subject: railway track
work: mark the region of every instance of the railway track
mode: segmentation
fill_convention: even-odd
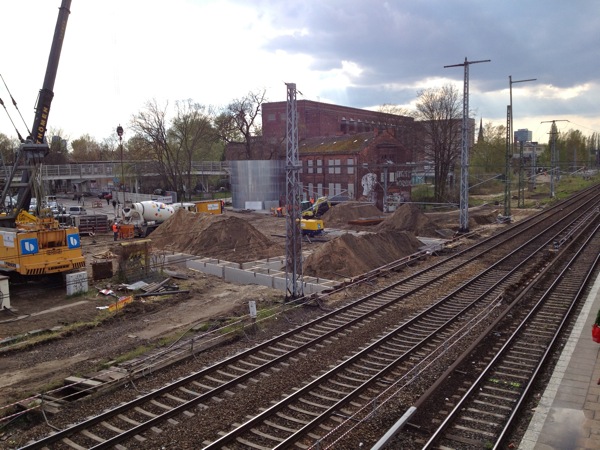
[[[479,376],[473,381],[466,382],[449,395],[447,387],[445,393],[458,401],[447,404],[452,409],[422,448],[459,448],[463,449],[504,448],[505,440],[523,404],[542,369],[576,305],[593,270],[598,263],[600,252],[600,228],[597,218],[591,224],[593,232],[581,237],[581,242],[573,242],[564,250],[560,263],[553,266],[533,288],[522,294],[514,303],[511,321],[505,320],[499,323],[499,327],[487,336],[485,348],[473,350],[484,354],[477,359],[490,362],[480,369]],[[498,333],[498,328],[503,329],[503,334]],[[456,370],[465,370],[459,366]]]
[[[385,402],[383,395],[396,396],[402,383],[414,386],[414,380],[436,379],[447,365],[449,342],[464,347],[501,315],[506,306],[503,295],[509,288],[530,279],[537,273],[547,256],[548,247],[560,242],[587,217],[583,211],[594,208],[591,199],[597,194],[589,192],[562,204],[553,213],[545,212],[471,248],[453,255],[426,269],[416,271],[404,280],[280,336],[148,394],[27,445],[22,448],[110,448],[116,445],[139,446],[162,428],[205,417],[214,413],[227,397],[237,399],[265,380],[281,379],[274,384],[283,392],[296,392],[277,402],[278,393],[256,398],[252,407],[266,409],[251,420],[245,420],[245,413],[231,414],[231,419],[240,421],[239,425],[218,439],[218,430],[207,430],[203,443],[209,448],[250,448],[254,445],[265,448],[306,447],[325,437],[331,439],[345,417],[351,417],[365,407],[372,409],[372,401]],[[360,350],[346,349],[345,341],[362,342]],[[309,382],[292,376],[311,373],[315,379]],[[311,369],[295,370],[298,361],[310,363]],[[542,231],[542,224],[550,219],[554,223]],[[428,376],[424,371],[431,366],[435,367]],[[423,381],[423,389],[433,382]]]

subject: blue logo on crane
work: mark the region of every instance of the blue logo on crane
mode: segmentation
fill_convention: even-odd
[[[67,236],[67,240],[68,248],[71,249],[79,248],[81,246],[80,237],[78,234],[71,234]]]
[[[20,242],[21,250],[22,255],[35,254],[39,252],[39,247],[37,238],[28,238],[26,239],[22,239]]]

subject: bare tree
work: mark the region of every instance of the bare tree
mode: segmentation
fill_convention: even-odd
[[[447,200],[447,185],[457,159],[460,155],[462,128],[462,108],[457,89],[451,85],[446,85],[438,89],[431,88],[418,92],[418,98],[416,106],[417,112],[417,117],[420,121],[420,143],[424,151],[425,157],[434,164],[434,194],[435,200],[441,202]]]
[[[378,106],[378,112],[400,116],[408,117],[412,117],[414,114],[414,112],[398,105],[392,104],[386,104],[388,103]]]
[[[208,148],[219,139],[212,125],[209,113],[205,107],[189,99],[176,103],[177,113],[170,130],[170,134],[173,144],[181,148],[183,161],[179,168],[181,171],[179,175],[181,180],[185,180],[185,191],[189,192],[192,187],[192,163],[194,159],[201,159],[202,150]]]
[[[135,135],[135,141],[137,149],[147,152],[147,157],[155,162],[158,170],[165,183],[166,187],[178,190],[182,184],[179,176],[180,172],[179,167],[182,157],[182,151],[181,146],[174,145],[170,142],[168,133],[167,112],[168,102],[162,109],[154,99],[146,103],[145,109],[134,116],[131,123],[131,127]]]
[[[252,91],[245,96],[230,103],[220,115],[215,120],[215,125],[218,131],[220,138],[229,143],[242,141],[245,147],[245,155],[247,159],[253,159],[253,143],[262,133],[261,124],[259,120],[262,105],[266,101],[266,89],[254,92]]]
[[[4,134],[0,132],[0,154],[2,158],[0,161],[1,164],[7,164],[11,165],[14,161],[16,156],[16,152],[20,144],[19,140],[16,138],[10,138]]]
[[[175,190],[180,194],[184,194],[192,188],[192,164],[194,160],[202,160],[204,155],[212,157],[217,153],[212,146],[219,142],[219,136],[211,123],[211,110],[189,99],[176,102],[176,111],[171,121],[167,120],[167,105],[163,108],[158,106],[155,100],[147,103],[145,109],[133,117],[132,124],[132,129],[135,135],[129,142],[130,151],[132,157],[152,160],[156,164],[156,169],[161,175],[164,187]]]

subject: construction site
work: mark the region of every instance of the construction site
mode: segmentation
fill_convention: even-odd
[[[50,381],[61,384],[64,378],[76,373],[92,373],[108,361],[144,348],[150,349],[191,330],[201,331],[248,315],[248,302],[256,302],[257,308],[265,311],[286,306],[285,261],[285,219],[265,212],[228,210],[222,215],[195,213],[180,209],[146,239],[113,240],[112,232],[82,237],[89,284],[87,292],[67,297],[63,286],[25,284],[15,288],[11,294],[12,309],[0,311],[3,370],[0,376],[0,397],[3,405],[20,400],[29,393],[47,389]],[[407,204],[385,217],[372,205],[348,203],[334,206],[322,217],[328,228],[320,238],[302,240],[305,278],[312,279],[317,293],[332,290],[367,272],[404,257],[423,252],[423,261],[441,251],[445,242],[450,242],[457,225],[457,212],[425,215],[416,206]],[[473,210],[472,221],[475,232],[472,238],[490,233],[498,226],[495,221],[498,211],[490,206]],[[123,255],[140,254],[132,246],[147,253],[142,257],[150,262],[149,270],[140,271],[122,262]],[[294,311],[300,321],[320,311],[314,305]],[[379,225],[365,226],[349,224],[357,219],[380,217]],[[94,278],[95,266],[109,263],[110,271],[99,279]],[[270,271],[271,286],[249,280]],[[326,308],[335,307],[346,295],[327,297]],[[132,302],[116,309],[110,306],[125,298],[133,298]],[[161,283],[161,291],[147,292],[142,288]],[[206,264],[212,265],[213,274],[201,267]],[[463,243],[471,238],[463,236]]]

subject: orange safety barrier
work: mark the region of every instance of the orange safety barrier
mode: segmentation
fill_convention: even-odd
[[[109,311],[113,312],[118,310],[122,308],[127,304],[132,302],[133,300],[133,296],[127,296],[125,297],[120,297],[118,301],[110,305],[109,306]]]
[[[134,225],[128,224],[121,224],[119,230],[119,238],[122,239],[132,239],[134,236]]]

